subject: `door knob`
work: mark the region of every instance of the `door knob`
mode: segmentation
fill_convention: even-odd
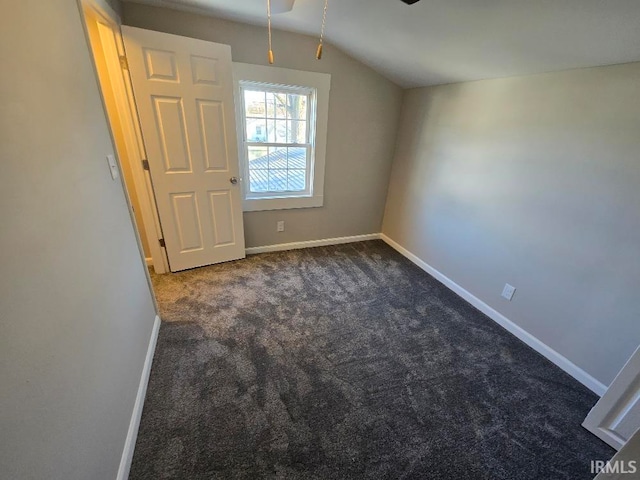
[[[236,185],[238,182],[238,178],[234,176],[230,178],[230,183],[234,185]]]

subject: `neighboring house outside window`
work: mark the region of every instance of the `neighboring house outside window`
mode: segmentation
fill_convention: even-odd
[[[330,81],[330,75],[245,64],[234,64],[240,160],[242,174],[244,210],[259,210],[316,207],[323,205],[324,163]]]

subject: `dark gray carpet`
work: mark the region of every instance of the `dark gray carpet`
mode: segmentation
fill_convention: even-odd
[[[131,479],[536,479],[590,479],[590,459],[608,460],[615,452],[579,426],[598,397],[380,241],[252,256],[246,260],[153,278],[163,320],[131,470]]]

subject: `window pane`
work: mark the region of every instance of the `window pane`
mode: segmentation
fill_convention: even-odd
[[[307,162],[306,163],[307,148],[291,147],[288,150],[288,159],[287,168],[292,169],[305,169]]]
[[[270,147],[269,150],[269,169],[287,169],[287,147],[282,148]]]
[[[268,174],[268,170],[252,170],[249,172],[250,182],[250,192],[255,193],[260,193],[269,191]]]
[[[287,143],[287,121],[278,119],[274,121],[275,125],[275,143]]]
[[[275,120],[267,118],[266,123],[267,136],[267,140],[266,141],[270,143],[275,143],[276,140],[275,135]]]
[[[245,115],[255,117],[265,117],[266,110],[265,103],[265,93],[260,91],[244,90],[245,110]]]
[[[306,189],[306,170],[288,170],[288,191],[302,191]]]
[[[306,146],[309,142],[307,129],[309,125],[308,116],[310,105],[310,95],[291,93],[287,91],[273,92],[260,91],[260,86],[244,92],[245,110],[244,115],[247,142],[258,143],[285,144],[279,147],[273,146],[246,145],[249,191],[257,196],[293,192],[293,196],[297,196],[295,192],[306,192],[308,187],[310,148]]]
[[[306,120],[307,96],[303,95],[289,94],[287,99],[288,109],[288,118],[293,119],[302,119]]]
[[[248,146],[248,151],[249,169],[268,169],[268,149],[265,147]]]
[[[288,120],[288,143],[300,143],[298,144],[306,143],[307,136],[306,125],[306,121],[292,120]]]
[[[287,172],[286,168],[281,170],[269,170],[269,191],[276,192],[283,192],[287,190]]]
[[[266,92],[266,116],[270,118],[275,118],[276,116],[276,108],[275,106],[276,102],[274,94],[271,92]]]
[[[251,118],[246,118],[246,130],[247,140],[251,142],[263,142],[267,141],[267,124],[265,119]]]
[[[287,117],[287,95],[283,93],[274,93],[275,109],[275,118],[286,119]]]

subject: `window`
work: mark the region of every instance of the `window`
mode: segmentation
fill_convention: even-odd
[[[323,206],[324,154],[326,143],[326,129],[330,75],[243,64],[233,64],[236,78],[236,102],[238,115],[238,131],[241,166],[243,180],[244,210],[259,210],[312,207]]]
[[[310,195],[309,177],[313,148],[310,138],[315,134],[315,126],[312,121],[312,114],[315,110],[315,90],[297,87],[269,85],[241,81],[240,85],[243,103],[244,117],[244,154],[247,159],[248,186],[247,198],[261,198]]]

